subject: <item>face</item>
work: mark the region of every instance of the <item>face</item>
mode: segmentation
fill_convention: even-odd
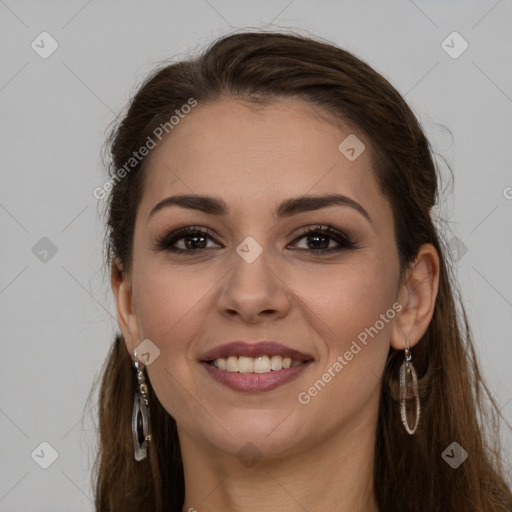
[[[226,99],[213,104],[198,105],[150,155],[143,195],[138,209],[134,235],[133,267],[126,284],[130,291],[132,311],[125,336],[130,354],[143,339],[149,339],[161,352],[146,369],[155,395],[177,422],[180,438],[187,438],[208,449],[235,454],[249,441],[269,458],[310,448],[322,439],[363,428],[373,429],[376,421],[381,377],[389,349],[399,287],[400,272],[390,204],[380,191],[372,171],[369,146],[354,160],[349,160],[337,147],[351,132],[342,132],[320,118],[306,102],[283,100],[256,110],[239,101]],[[180,195],[207,196],[219,203],[199,200],[156,206],[167,198]],[[251,344],[270,340],[277,344],[220,347],[235,340]],[[334,195],[342,197],[330,202],[304,200]],[[277,366],[269,371],[269,361]]]

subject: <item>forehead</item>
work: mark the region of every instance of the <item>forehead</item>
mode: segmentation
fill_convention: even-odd
[[[341,152],[339,146],[349,136],[355,136],[348,128],[343,130],[326,121],[314,106],[299,100],[279,100],[257,109],[237,100],[225,100],[196,106],[149,155],[143,196],[139,209],[146,216],[153,204],[172,194],[207,194],[220,196],[233,207],[234,212],[263,205],[268,208],[272,203],[290,197],[336,192],[347,195],[371,209],[386,208],[387,201],[381,194],[372,170],[369,146],[352,162]]]

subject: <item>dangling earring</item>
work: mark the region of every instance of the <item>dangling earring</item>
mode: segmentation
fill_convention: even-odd
[[[412,435],[416,432],[418,426],[420,415],[420,403],[418,390],[417,375],[412,363],[412,355],[409,346],[409,340],[407,339],[407,345],[405,349],[405,359],[400,368],[400,400],[401,416],[402,422],[407,432]],[[415,400],[414,425],[411,429],[407,413],[407,402],[411,400]]]
[[[145,366],[136,359],[136,354],[133,355],[135,359],[133,363],[137,380],[137,389],[134,395],[134,401],[132,417],[132,431],[134,443],[134,456],[136,461],[144,460],[147,456],[147,451],[151,436],[149,433],[149,410],[148,389],[145,378],[143,373]]]

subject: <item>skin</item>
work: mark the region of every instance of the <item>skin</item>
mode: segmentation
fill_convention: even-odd
[[[354,161],[349,161],[337,148],[351,131],[342,132],[317,115],[311,106],[298,100],[281,100],[256,111],[237,99],[224,99],[216,103],[197,106],[149,156],[145,186],[136,219],[132,268],[123,273],[113,265],[112,282],[120,327],[130,355],[143,339],[151,339],[161,353],[146,369],[155,395],[177,422],[185,472],[186,496],[183,511],[288,511],[376,511],[372,487],[373,455],[381,380],[390,345],[397,351],[416,344],[425,332],[432,317],[438,287],[439,259],[433,245],[421,246],[415,265],[401,275],[390,204],[380,191],[371,169],[370,141],[359,135],[368,148]],[[312,355],[315,361],[295,380],[271,391],[250,394],[234,391],[214,381],[199,363],[201,353],[232,340],[274,340]],[[365,329],[375,324],[397,302],[402,308],[306,406],[297,400],[298,394],[308,390]],[[350,206],[337,205],[278,219],[275,208],[287,198],[332,193],[344,194],[364,206],[372,222]],[[207,239],[207,250],[180,255],[154,249],[157,238],[185,225],[211,229],[216,237]],[[299,227],[330,226],[351,234],[357,249],[316,255],[314,242],[298,235]],[[166,207],[147,219],[151,210],[160,200],[175,194],[205,194],[222,198],[229,207],[229,215],[219,216],[177,206]],[[256,239],[264,252],[249,265],[235,250],[248,235]],[[251,462],[240,456],[240,449],[256,455]],[[330,248],[339,246],[335,239],[328,238]],[[183,238],[174,244],[185,248]]]

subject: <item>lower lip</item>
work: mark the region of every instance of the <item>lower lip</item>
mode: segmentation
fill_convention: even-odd
[[[297,378],[312,362],[308,361],[299,366],[259,374],[255,373],[250,373],[246,374],[237,372],[230,372],[226,370],[221,370],[205,362],[201,363],[212,378],[218,382],[236,391],[249,392],[256,392],[269,391],[287,383]]]

